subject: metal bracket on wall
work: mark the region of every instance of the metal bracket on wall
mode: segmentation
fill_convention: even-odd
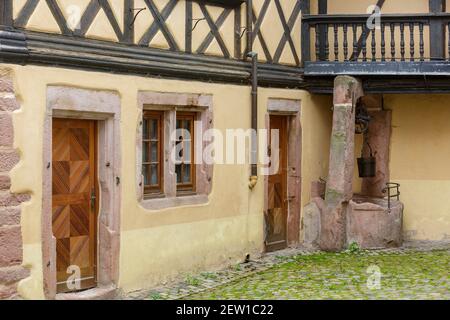
[[[133,8],[135,9],[130,9],[131,12],[133,12],[137,11],[134,15],[133,19],[129,27],[130,29],[133,26],[139,14],[144,11],[148,9],[146,8]]]

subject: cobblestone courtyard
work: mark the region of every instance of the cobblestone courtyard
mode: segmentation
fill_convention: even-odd
[[[450,251],[436,251],[434,252],[417,252],[405,254],[381,254],[377,255],[357,254],[328,254],[324,253],[307,256],[297,256],[287,262],[282,262],[267,270],[209,291],[187,297],[189,299],[450,299]],[[380,286],[376,285],[376,278],[380,278]]]
[[[229,300],[252,299],[262,300],[269,299],[423,299],[450,299],[450,248],[430,251],[402,250],[368,251],[349,251],[342,253],[304,252],[297,254],[272,255],[260,261],[241,264],[215,273],[201,273],[195,276],[190,275],[181,283],[149,292],[131,294],[126,299],[186,299],[190,300],[207,299]],[[377,287],[377,279],[381,280]]]

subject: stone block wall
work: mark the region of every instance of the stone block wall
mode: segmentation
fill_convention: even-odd
[[[23,255],[21,228],[21,203],[30,200],[29,194],[15,194],[11,192],[11,182],[9,174],[11,170],[20,160],[20,155],[13,145],[14,139],[14,135],[12,113],[20,108],[19,104],[14,93],[12,71],[4,68],[0,68],[0,300],[18,298],[17,287],[18,282],[29,276],[29,270],[22,266],[22,253]]]

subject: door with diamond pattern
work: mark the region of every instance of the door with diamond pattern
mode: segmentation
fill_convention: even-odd
[[[53,234],[56,239],[56,249],[57,289],[58,293],[77,291],[91,288],[96,286],[96,257],[97,229],[96,225],[97,205],[96,196],[97,192],[96,173],[96,122],[88,120],[53,119],[52,148],[52,218]]]

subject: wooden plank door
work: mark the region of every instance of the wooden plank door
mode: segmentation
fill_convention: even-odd
[[[96,255],[97,229],[96,225],[97,205],[95,197],[97,193],[96,172],[96,122],[87,120],[53,119],[52,146],[52,208],[53,234],[56,239],[57,292],[71,292],[96,287]],[[79,282],[74,281],[79,274]]]
[[[287,198],[287,120],[285,116],[270,116],[270,130],[279,130],[279,140],[278,147],[270,138],[270,149],[271,161],[278,159],[278,170],[268,176],[268,207],[265,214],[266,226],[266,251],[272,251],[279,250],[287,247],[287,215],[288,213]],[[278,157],[274,156],[274,152],[279,152]],[[271,166],[275,165],[272,161]]]

